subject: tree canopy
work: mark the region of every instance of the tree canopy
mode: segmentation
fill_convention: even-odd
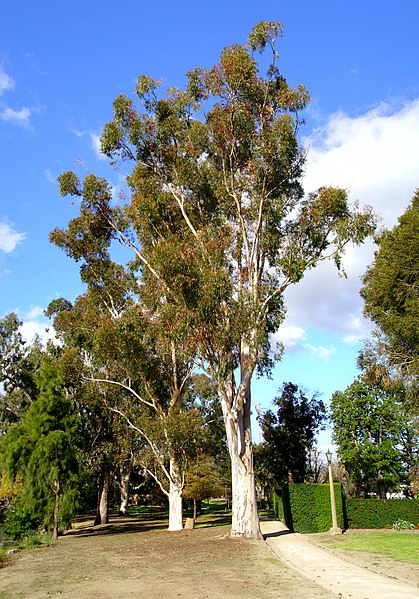
[[[1,444],[1,453],[2,463],[13,481],[20,474],[22,482],[20,498],[24,503],[26,509],[32,509],[33,513],[39,516],[46,528],[52,532],[53,538],[57,538],[59,517],[65,520],[75,508],[75,496],[76,490],[72,485],[72,479],[77,470],[77,463],[74,442],[74,437],[77,431],[77,421],[71,405],[64,392],[62,374],[50,363],[44,361],[39,374],[39,396],[33,401],[20,422],[11,426]]]
[[[371,383],[367,377],[361,375],[344,391],[334,392],[331,402],[331,419],[333,426],[333,438],[337,446],[337,453],[355,487],[357,495],[367,496],[371,493],[375,493],[380,497],[385,497],[386,491],[391,490],[400,482],[406,482],[408,471],[416,465],[418,458],[414,440],[417,436],[414,425],[406,416],[401,405],[403,389],[399,388],[398,392],[391,390],[384,384],[379,382]]]
[[[418,234],[419,226],[419,191],[416,191],[410,205],[392,230],[384,232],[378,240],[378,246],[373,263],[369,267],[363,277],[361,295],[364,300],[364,312],[377,326],[376,332],[360,357],[360,364],[366,368],[381,365],[388,369],[389,374],[405,380],[412,388],[409,397],[414,399],[415,409],[419,410],[417,379],[419,372],[419,242]]]
[[[267,373],[271,369],[270,337],[285,317],[283,292],[323,260],[332,259],[340,270],[344,248],[350,241],[358,245],[374,230],[374,218],[370,209],[350,208],[345,190],[323,187],[305,197],[300,181],[304,170],[305,151],[297,141],[302,112],[310,100],[305,86],[290,87],[278,66],[276,39],[282,35],[282,24],[261,22],[252,29],[246,45],[234,44],[224,49],[217,64],[210,69],[196,68],[188,71],[186,89],[159,90],[160,83],[143,74],[138,78],[135,101],[125,95],[118,96],[113,103],[113,118],[103,129],[100,148],[117,166],[120,161],[129,163],[128,193],[114,203],[109,182],[90,173],[82,180],[73,172],[63,173],[59,178],[61,194],[79,197],[80,215],[69,222],[67,230],[55,229],[50,239],[76,261],[82,261],[81,278],[91,281],[101,264],[109,264],[113,240],[132,251],[125,270],[127,279],[139,281],[139,316],[150,319],[174,348],[181,346],[218,385],[232,467],[233,505],[233,536],[256,537],[260,535],[254,488],[250,425],[251,403],[250,383],[254,372]],[[258,60],[259,53],[269,57]]]
[[[258,419],[263,437],[263,441],[258,453],[261,469],[266,471],[268,463],[270,478],[279,486],[287,482],[304,482],[308,473],[308,454],[313,447],[316,433],[321,429],[326,417],[326,409],[323,401],[319,399],[318,394],[314,393],[311,398],[307,398],[307,391],[300,389],[294,384],[290,382],[284,383],[279,392],[281,393],[272,401],[276,409],[263,412]]]

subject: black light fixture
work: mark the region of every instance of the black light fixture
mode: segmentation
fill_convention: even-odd
[[[326,458],[329,466],[331,466],[332,462],[332,453],[329,448],[329,450],[326,453]]]

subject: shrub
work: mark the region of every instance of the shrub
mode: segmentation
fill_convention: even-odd
[[[40,520],[31,510],[19,505],[15,506],[12,506],[8,509],[3,527],[3,533],[5,537],[14,540],[19,540],[32,535],[39,530],[40,524]]]
[[[414,524],[414,526],[419,526],[419,501],[412,499],[358,499],[352,498],[345,501],[349,528],[357,529],[366,528],[378,529],[379,528],[391,528],[395,522],[405,521]]]
[[[406,530],[413,529],[415,528],[414,524],[409,522],[405,520],[399,520],[394,523],[393,522],[392,528],[396,530]]]
[[[328,484],[294,484],[292,485],[284,485],[280,493],[276,493],[275,512],[280,520],[284,521],[290,530],[301,533],[324,532],[330,529],[332,522],[330,494],[330,489]],[[344,529],[344,524],[342,498],[342,487],[340,483],[334,484],[335,492],[336,507],[338,518],[338,525]]]

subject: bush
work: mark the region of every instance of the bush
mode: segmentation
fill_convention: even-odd
[[[3,527],[3,533],[6,539],[19,540],[32,535],[39,530],[40,524],[40,520],[31,510],[19,505],[15,506],[12,506],[8,509]]]
[[[279,519],[283,521],[289,529],[300,533],[323,532],[329,530],[332,525],[331,505],[330,496],[330,489],[328,484],[294,484],[290,485],[284,485],[283,488],[275,493],[274,510]],[[337,483],[334,485],[335,491],[335,496],[338,519],[338,525],[344,529],[344,524],[342,496],[342,485]]]
[[[345,500],[348,522],[348,527],[354,529],[370,528],[374,529],[383,528],[392,528],[393,524],[403,520],[414,524],[414,526],[419,526],[419,501],[412,499],[347,499]]]

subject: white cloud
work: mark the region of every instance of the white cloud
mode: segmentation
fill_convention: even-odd
[[[323,359],[327,361],[331,354],[336,353],[336,347],[332,345],[327,346],[315,346],[311,344],[305,343],[307,344],[303,344],[303,348],[307,350],[313,354],[317,357]]]
[[[89,136],[91,148],[97,159],[101,161],[107,160],[107,157],[101,152],[100,135],[93,132],[87,131],[82,131],[74,130],[75,135],[80,138],[85,136]]]
[[[32,113],[30,109],[25,107],[19,110],[14,110],[6,106],[0,114],[0,118],[5,122],[7,122],[24,126],[30,126],[30,118]]]
[[[36,336],[39,336],[44,345],[49,339],[54,339],[54,331],[52,327],[48,327],[45,323],[42,323],[36,320],[24,320],[23,323],[19,329],[22,335],[23,339],[30,343],[33,341]]]
[[[331,116],[325,126],[316,130],[311,138],[304,143],[310,146],[304,184],[307,193],[324,185],[332,185],[348,189],[351,201],[359,200],[361,206],[368,204],[381,216],[386,227],[391,229],[408,206],[419,183],[418,173],[419,139],[419,98],[394,109],[388,104],[381,104],[363,115],[352,117],[340,112]],[[299,284],[287,290],[285,299],[288,313],[284,326],[319,329],[325,332],[339,335],[346,344],[355,343],[369,334],[372,325],[362,317],[363,302],[359,295],[361,283],[360,278],[374,258],[374,243],[369,240],[360,247],[348,247],[344,261],[348,279],[339,278],[333,265],[324,263],[308,273]]]
[[[100,136],[94,133],[89,133],[90,138],[91,142],[91,147],[97,159],[102,161],[107,160],[107,157],[101,151],[101,149]]]
[[[287,350],[295,349],[306,336],[305,330],[301,327],[296,325],[288,324],[282,324],[272,338],[272,346],[274,347],[278,343],[282,343]]]
[[[23,319],[26,320],[32,320],[38,318],[39,316],[43,316],[43,309],[39,306],[34,306],[24,315]]]
[[[11,91],[15,88],[15,83],[13,79],[0,67],[0,96],[4,95],[4,92]]]
[[[387,103],[382,103],[364,114],[356,117],[351,117],[342,112],[331,115],[327,123],[303,143],[310,146],[304,184],[307,191],[312,191],[323,185],[339,186],[350,190],[351,199],[359,199],[362,204],[372,205],[378,213],[382,215],[386,226],[391,228],[409,203],[418,184],[417,159],[419,152],[419,97],[396,109]]]
[[[0,250],[8,254],[14,251],[18,244],[24,240],[26,236],[24,233],[19,233],[12,228],[12,226],[5,222],[0,222]]]

